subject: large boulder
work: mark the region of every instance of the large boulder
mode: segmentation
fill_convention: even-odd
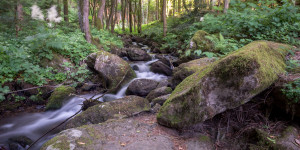
[[[164,87],[157,88],[153,90],[147,95],[146,99],[150,101],[148,102],[150,102],[154,99],[160,96],[170,94],[172,91],[173,90],[169,87],[164,86]]]
[[[57,87],[51,95],[46,106],[46,110],[53,110],[61,108],[63,104],[70,95],[71,93],[75,93],[75,89],[74,87],[64,86],[61,86]]]
[[[186,63],[181,64],[173,69],[172,86],[174,88],[187,77],[191,75],[196,72],[196,71],[201,70],[215,61],[215,59],[213,58],[209,58],[205,57],[207,58],[202,58],[190,61]]]
[[[237,107],[247,102],[252,98],[267,88],[277,80],[279,75],[285,72],[285,56],[290,46],[282,44],[266,41],[257,41],[251,43],[223,58],[206,67],[205,69],[200,70],[188,77],[178,85],[171,95],[161,108],[157,117],[159,123],[166,126],[177,128],[184,128],[202,122],[215,116],[215,115],[225,111],[225,110]]]
[[[131,47],[130,48],[126,48],[127,56],[130,60],[135,61],[148,61],[152,59],[150,55],[145,51],[139,48],[135,48]]]
[[[190,48],[193,49],[200,49],[204,52],[206,51],[213,52],[214,45],[213,45],[212,41],[211,41],[205,37],[209,35],[208,33],[202,30],[198,30],[193,36],[190,42]]]
[[[128,82],[136,76],[135,73],[127,62],[116,55],[108,53],[109,52],[104,51],[100,51],[96,53],[94,53],[89,55],[86,61],[87,65],[91,68],[98,72],[99,76],[101,79],[103,83],[101,83],[110,89],[112,89],[112,88],[116,90],[124,84]],[[122,82],[121,83],[121,84],[118,83]]]
[[[162,62],[161,61],[157,61],[153,63],[152,63],[150,67],[150,70],[155,73],[163,74],[169,76],[173,75],[172,74],[172,69],[168,66]]]
[[[129,84],[129,85],[126,91],[126,95],[136,95],[144,97],[148,95],[148,93],[157,87],[158,83],[157,81],[148,79],[137,79],[135,80]]]
[[[128,117],[139,113],[145,111],[149,111],[150,109],[150,105],[147,99],[141,97],[135,96],[126,96],[126,97],[113,101],[101,103],[101,104],[90,107],[86,110],[80,114],[75,117],[66,124],[66,128],[72,128],[77,127],[88,124],[95,124],[99,123],[104,122],[109,119]]]

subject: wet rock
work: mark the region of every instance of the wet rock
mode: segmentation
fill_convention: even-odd
[[[176,66],[173,70],[172,84],[172,88],[174,88],[187,77],[191,75],[197,71],[202,69],[214,62],[216,60],[213,58],[201,58],[199,59],[193,60],[186,63],[180,64],[177,68]]]
[[[151,104],[152,106],[158,104],[163,105],[165,101],[169,98],[171,94],[167,94],[167,95],[160,96],[152,100]]]
[[[164,79],[160,81],[157,87],[158,88],[166,86],[170,86],[169,79]]]
[[[99,84],[95,84],[91,82],[86,82],[88,83],[84,83],[81,88],[82,91],[90,91],[94,89],[98,86],[99,86]]]
[[[169,59],[166,58],[162,55],[159,54],[155,55],[155,58],[160,60],[158,61],[160,61],[166,65],[170,67],[171,67],[171,63],[170,63]]]
[[[278,75],[285,72],[285,56],[290,48],[290,46],[282,44],[266,41],[257,41],[251,43],[223,58],[217,61],[203,69],[198,71],[185,79],[176,88],[168,99],[161,108],[157,117],[159,123],[166,126],[177,128],[182,128],[191,126],[204,121],[213,117],[217,114],[221,113],[228,109],[233,109],[249,101],[255,96],[270,86],[278,79]]]
[[[131,116],[135,114],[137,114],[144,111],[149,111],[150,109],[150,105],[148,101],[144,98],[136,96],[126,96],[126,97],[116,100],[108,102],[101,103],[101,104],[90,107],[85,111],[81,113],[75,117],[66,124],[66,128],[72,128],[77,127],[88,124],[95,124],[103,122],[109,119],[120,118]]]
[[[148,61],[152,59],[150,55],[145,51],[141,49],[137,48],[126,48],[127,54],[127,56],[130,60],[135,61]]]
[[[139,71],[139,67],[136,65],[134,65],[133,67],[132,65],[132,69],[136,71]]]
[[[161,107],[161,105],[157,103],[151,108],[151,112],[153,113],[157,113]]]
[[[98,51],[100,52],[94,53],[89,55],[86,61],[86,62],[89,67],[94,69],[98,74],[103,86],[106,85],[107,88],[116,90],[120,87],[128,82],[136,76],[134,71],[132,69],[128,63],[116,55],[103,51]],[[118,83],[122,82],[121,83],[121,84]]]
[[[75,93],[75,88],[67,86],[61,86],[57,87],[51,95],[48,101],[46,106],[46,110],[53,110],[61,108],[66,99],[70,96],[71,93]]]
[[[151,71],[155,73],[164,74],[168,76],[171,76],[172,74],[172,69],[168,66],[164,64],[164,63],[160,61],[155,61],[157,62],[152,63],[150,69]]]
[[[132,82],[131,82],[126,91],[126,95],[135,95],[144,97],[148,95],[150,92],[151,91],[157,87],[158,83],[157,81],[148,79],[137,79]]]
[[[14,137],[9,139],[10,142],[13,142],[8,145],[10,145],[10,149],[18,149],[19,147],[18,145],[22,146],[24,148],[27,146],[31,145],[33,142],[31,139],[25,136],[17,136],[19,137]]]
[[[157,88],[153,90],[147,95],[146,99],[150,100],[148,101],[150,102],[154,99],[160,96],[170,94],[172,91],[173,90],[169,87],[164,86],[164,87]]]

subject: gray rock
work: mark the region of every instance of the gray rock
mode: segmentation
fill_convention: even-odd
[[[161,61],[157,61],[153,63],[152,62],[150,69],[151,71],[155,73],[164,74],[168,76],[171,76],[172,74],[172,69],[168,66],[162,62]]]
[[[165,101],[169,98],[171,94],[166,94],[168,95],[164,95],[156,98],[152,100],[151,104],[152,106],[158,104],[163,105]]]
[[[169,94],[172,92],[172,89],[169,87],[164,86],[164,87],[157,88],[153,90],[147,95],[146,99],[150,100],[148,101],[150,102],[154,99],[161,96]]]
[[[157,81],[148,79],[137,79],[132,82],[131,82],[126,91],[126,95],[136,95],[144,97],[148,95],[150,92],[151,91],[157,87],[158,83]]]
[[[137,48],[135,48],[129,47],[131,48],[126,48],[127,54],[127,56],[130,60],[135,61],[148,61],[152,59],[150,55],[145,51],[141,49]]]

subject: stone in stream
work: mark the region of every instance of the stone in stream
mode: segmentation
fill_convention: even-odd
[[[157,81],[148,79],[137,79],[135,80],[129,84],[129,85],[126,91],[126,95],[136,95],[144,97],[146,97],[150,91],[151,91],[157,87],[158,83]]]
[[[128,56],[129,60],[136,61],[148,61],[152,59],[150,55],[145,51],[139,48],[135,48],[131,47],[129,48],[125,48],[127,53],[127,58]]]
[[[217,114],[221,113],[228,109],[232,109],[244,104],[251,100],[255,96],[266,89],[277,80],[279,75],[285,72],[285,56],[290,48],[290,46],[278,43],[266,41],[255,41],[234,52],[227,56],[200,70],[188,77],[178,85],[171,95],[161,108],[157,116],[158,122],[162,125],[175,128],[180,128],[189,127],[213,117]]]
[[[214,62],[216,60],[213,58],[209,58],[205,57],[207,58],[202,58],[190,61],[186,63],[181,64],[173,69],[172,84],[172,88],[174,88],[187,77],[199,70],[203,69],[204,68]]]
[[[108,102],[106,102],[90,107],[72,119],[66,124],[66,128],[72,128],[77,127],[88,124],[96,124],[107,121],[109,119],[128,117],[145,111],[149,111],[150,109],[150,105],[147,99],[141,97],[135,96],[126,96],[123,98]]]
[[[119,87],[120,87],[128,82],[132,79],[136,77],[135,73],[127,62],[121,58],[116,55],[108,53],[109,52],[103,51],[98,51],[100,52],[90,54],[87,58],[86,62],[89,67],[93,69],[98,73],[103,85],[107,85],[105,86],[110,89],[114,89],[114,91],[117,91]],[[118,83],[122,82],[121,83],[121,84]]]
[[[152,62],[150,69],[152,72],[162,74],[169,76],[173,75],[172,74],[172,69],[168,66],[162,62],[161,61],[157,61],[153,63]]]
[[[19,144],[22,148],[26,148],[24,147],[31,145],[33,142],[31,139],[25,136],[19,136],[17,137],[13,137],[9,139],[9,144],[10,150],[18,150],[19,148]]]
[[[170,60],[165,57],[163,56],[165,55],[158,54],[154,56],[156,57],[154,58],[159,59],[159,61],[163,62],[164,64],[170,67],[171,67],[171,65]]]
[[[173,90],[169,87],[164,86],[164,87],[157,88],[153,90],[147,95],[146,99],[150,101],[148,102],[150,102],[154,99],[160,96],[170,94],[172,91]]]
[[[53,110],[61,108],[66,99],[70,96],[71,93],[75,93],[75,89],[74,87],[64,86],[61,86],[57,87],[51,95],[46,105],[46,110]]]

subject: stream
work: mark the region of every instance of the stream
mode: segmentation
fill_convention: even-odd
[[[72,97],[59,109],[54,111],[50,111],[35,113],[25,113],[19,114],[14,117],[5,118],[0,120],[0,150],[2,150],[1,147],[3,147],[9,150],[8,146],[9,144],[9,139],[14,137],[25,136],[33,140],[34,141],[40,137],[49,130],[62,122],[66,119],[74,114],[81,109],[81,105],[84,100],[83,98],[76,97]],[[107,94],[99,100],[104,102],[113,100],[118,99],[124,97],[127,88],[131,82],[137,79],[150,79],[160,81],[167,78],[167,76],[160,74],[154,73],[150,71],[150,64],[158,60],[152,57],[152,60],[146,62],[144,61],[130,62],[130,67],[136,66],[140,69],[135,71],[137,77],[132,80],[128,83],[123,86],[116,94]],[[40,149],[43,144],[50,139],[54,137],[56,133],[60,131],[58,128],[57,130],[52,132],[48,134],[37,143],[30,149],[35,150]],[[80,96],[87,98],[92,97],[92,94],[88,94]],[[16,144],[18,150],[24,150],[24,148]]]

